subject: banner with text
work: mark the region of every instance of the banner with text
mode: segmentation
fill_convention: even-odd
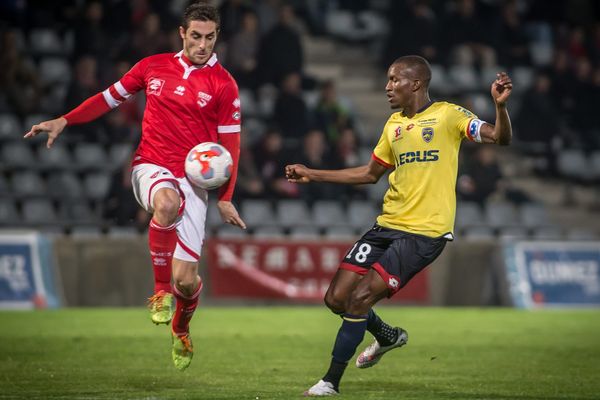
[[[514,305],[521,308],[535,308],[547,306],[560,307],[600,306],[600,242],[514,242],[506,245],[504,250],[509,287],[509,291]]]
[[[11,233],[3,231],[0,235],[0,308],[24,309],[54,307],[60,306],[60,299],[57,292],[52,261],[52,252],[51,243],[45,238],[34,232],[28,233],[19,232]]]
[[[322,302],[323,297],[341,261],[354,242],[333,242],[261,240],[212,239],[207,242],[206,248],[208,256],[207,260],[211,281],[211,295],[216,298],[286,299],[301,302]],[[422,304],[427,304],[429,300],[427,269],[419,274],[405,287],[389,301],[396,302],[401,301]]]

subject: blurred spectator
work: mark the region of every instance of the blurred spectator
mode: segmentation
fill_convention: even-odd
[[[161,29],[161,20],[159,15],[155,13],[150,13],[144,18],[142,27],[135,32],[133,38],[133,47],[139,59],[155,54],[163,53],[169,51],[169,44],[168,37]]]
[[[592,79],[592,66],[588,59],[582,58],[576,63],[575,72],[575,79],[573,83],[574,103],[574,108],[571,113],[570,118],[570,127],[574,128],[576,132],[578,143],[576,145],[589,151],[596,149],[598,145],[597,130],[598,132],[598,124],[595,113],[597,112],[597,90]]]
[[[452,32],[452,34],[446,35],[447,43],[447,47],[450,51],[451,60],[458,65],[473,66],[483,66],[490,67],[496,65],[496,54],[491,44],[490,32],[483,17],[477,13],[477,6],[474,0],[457,0],[455,4],[457,8],[448,15],[441,32]]]
[[[514,125],[516,130],[515,141],[524,152],[534,158],[536,171],[543,173],[552,172],[551,169],[554,165],[552,147],[555,139],[562,130],[557,105],[557,99],[553,94],[552,81],[547,73],[537,73],[532,87],[524,93],[521,107],[514,120]]]
[[[500,65],[510,68],[516,65],[529,65],[531,61],[530,59],[528,38],[518,12],[517,4],[517,0],[510,0],[501,5],[501,18],[498,23],[495,36],[497,40],[497,47],[499,54],[499,59]]]
[[[335,166],[328,150],[325,134],[321,131],[317,129],[313,129],[308,132],[304,138],[302,151],[296,162],[305,165],[310,168],[321,169],[333,169]],[[338,199],[341,197],[338,185],[330,184],[322,184],[318,185],[299,185],[301,196],[304,200],[310,203],[319,200]]]
[[[261,178],[252,150],[248,145],[248,134],[242,130],[240,148],[240,153],[238,173],[236,184],[236,197],[240,200],[250,198],[260,198],[265,196],[265,184]]]
[[[332,169],[340,169],[357,167],[362,165],[359,155],[359,143],[357,135],[352,128],[347,127],[341,130],[340,135],[336,142],[331,156],[332,160]],[[367,192],[365,186],[347,185],[338,185],[335,189],[339,199],[346,201],[353,199],[367,199]]]
[[[24,118],[28,114],[36,111],[39,107],[42,89],[41,85],[34,67],[31,64],[20,52],[18,48],[16,33],[9,30],[2,33],[0,52],[0,62],[2,66],[0,69],[0,94],[3,94],[10,110],[16,113],[20,118]]]
[[[328,141],[331,145],[339,139],[341,131],[353,125],[348,111],[340,103],[338,99],[335,84],[332,80],[327,80],[321,84],[320,96],[315,111],[315,125],[325,133]]]
[[[240,30],[236,33],[232,37],[227,48],[227,66],[238,83],[240,87],[245,87],[253,89],[257,89],[257,58],[260,35],[258,28],[258,18],[254,12],[246,12],[243,16]]]
[[[223,41],[227,41],[238,31],[240,26],[243,24],[243,20],[248,12],[252,11],[251,2],[244,0],[224,0],[219,7],[219,10],[221,22],[219,35]]]
[[[111,176],[111,182],[107,197],[104,202],[103,218],[112,224],[119,226],[132,226],[136,227],[141,231],[147,228],[151,215],[139,206],[133,194],[131,179],[131,172],[130,159]]]
[[[283,140],[281,133],[277,128],[271,127],[260,140],[254,150],[255,157],[257,168],[265,188],[265,196],[272,198],[294,198],[299,196],[298,185],[289,183],[283,174],[284,168],[288,159],[288,155],[284,153]]]
[[[74,108],[84,101],[102,90],[97,74],[97,64],[96,59],[90,56],[84,56],[76,61],[74,78],[71,82],[67,91],[65,108],[70,109]],[[74,125],[69,129],[76,134],[65,135],[66,140],[73,141],[91,140],[99,142],[103,140],[104,134],[102,131],[102,120],[97,120],[84,125]]]
[[[284,137],[286,146],[293,147],[297,146],[300,140],[307,130],[309,121],[308,108],[302,96],[301,83],[301,78],[299,73],[295,72],[287,74],[283,80],[281,89],[275,102],[274,113],[274,121],[280,128]]]
[[[294,72],[302,74],[303,68],[303,51],[300,36],[294,27],[295,21],[295,15],[292,7],[288,5],[283,5],[280,10],[278,23],[270,31],[265,34],[260,43],[258,59],[259,70],[261,74],[261,83],[268,83],[279,84],[286,75]]]
[[[106,29],[103,25],[104,13],[104,7],[101,1],[92,1],[86,4],[83,16],[76,20],[78,22],[75,27],[74,37],[75,39],[73,55],[76,59],[83,55],[90,55],[98,59],[104,59],[109,58],[115,50],[113,47]]]
[[[439,63],[439,57],[438,44],[436,38],[437,33],[436,28],[438,24],[435,13],[426,0],[418,0],[409,5],[404,2],[391,1],[387,12],[389,32],[385,40],[381,60],[381,65],[387,69],[392,62],[398,57],[403,54],[414,54],[423,56],[431,63]],[[398,15],[402,15],[402,23],[397,23]],[[400,40],[397,38],[407,38],[410,37],[410,40]]]

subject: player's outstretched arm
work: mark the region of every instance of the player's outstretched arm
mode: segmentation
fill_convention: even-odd
[[[512,91],[513,85],[511,79],[506,72],[497,73],[497,79],[492,83],[491,90],[492,97],[495,103],[496,113],[496,118],[495,125],[487,124],[482,125],[480,133],[483,143],[496,143],[500,145],[509,145],[512,139],[512,130],[510,118],[507,109],[507,101]]]
[[[55,119],[41,122],[38,124],[32,126],[29,132],[24,135],[24,138],[28,138],[33,137],[41,133],[48,133],[47,148],[50,148],[58,136],[63,131],[67,124],[67,120],[63,117],[60,117]]]
[[[376,183],[386,171],[387,168],[371,159],[369,164],[363,166],[338,170],[321,170],[311,169],[301,164],[286,165],[285,170],[285,175],[289,182],[295,183],[324,182],[348,184],[359,184]]]

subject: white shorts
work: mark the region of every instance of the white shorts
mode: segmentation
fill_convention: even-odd
[[[208,194],[206,190],[192,186],[186,178],[176,178],[168,169],[152,164],[140,164],[133,167],[132,174],[133,191],[137,201],[149,214],[154,212],[152,205],[155,193],[162,188],[168,188],[177,192],[181,200],[181,204],[178,217],[175,223],[178,237],[176,248],[173,257],[185,261],[194,262],[199,260],[205,235],[205,226],[208,202]]]

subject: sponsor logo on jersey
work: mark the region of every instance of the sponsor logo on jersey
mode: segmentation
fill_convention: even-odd
[[[165,82],[164,80],[159,78],[151,77],[148,84],[147,89],[147,94],[151,94],[153,95],[160,96],[163,87]]]
[[[232,105],[236,108],[240,108],[241,104],[241,102],[239,98],[237,98],[233,101]]]
[[[429,119],[424,119],[417,121],[417,126],[421,127],[430,126],[436,125],[438,122],[437,118],[427,118]]]
[[[424,128],[423,128],[421,133],[423,140],[427,143],[431,142],[431,141],[433,138],[434,133],[434,129],[430,127],[426,127]]]
[[[155,173],[150,176],[150,179],[154,179],[158,176],[160,171],[156,171]]]
[[[399,154],[398,159],[398,165],[402,165],[416,162],[420,163],[425,162],[434,162],[439,160],[439,150],[435,149],[436,150],[427,150],[423,151],[419,150],[411,152],[407,152]]]
[[[399,140],[401,139],[402,127],[403,126],[398,126],[394,131],[395,133],[395,137],[394,135],[393,141]]]
[[[179,87],[178,85],[174,92],[174,94],[178,95],[183,96],[185,91],[185,87],[180,85]]]
[[[232,115],[232,118],[237,121],[238,119],[239,121],[241,117],[241,113],[239,111],[235,111]]]
[[[201,107],[205,107],[212,98],[212,96],[208,94],[201,91],[199,91],[197,95],[197,104]]]
[[[474,117],[474,114],[466,109],[460,106],[457,106],[455,109],[460,112],[464,114],[466,116],[470,118]]]
[[[411,130],[415,125],[412,123],[408,125],[406,129],[407,129],[407,131]]]

